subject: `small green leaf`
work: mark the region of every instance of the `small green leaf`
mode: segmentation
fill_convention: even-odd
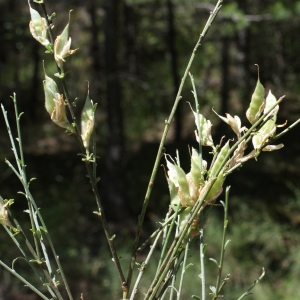
[[[184,272],[185,271],[191,267],[192,266],[194,265],[191,263],[190,263],[184,268]]]
[[[47,233],[47,230],[42,226],[40,226],[40,228],[43,232]]]
[[[212,259],[214,258],[209,258],[209,260],[211,260],[213,262],[219,267],[219,265],[217,261],[218,260]]]
[[[224,246],[224,250],[225,249],[231,240],[227,240]]]

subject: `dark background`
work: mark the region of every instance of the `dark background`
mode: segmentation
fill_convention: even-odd
[[[101,180],[99,184],[108,219],[113,232],[117,232],[117,242],[126,253],[133,235],[137,217],[141,207],[166,118],[169,114],[183,73],[194,46],[213,6],[214,1],[179,0],[110,0],[104,1],[89,0],[85,1],[46,1],[48,13],[56,12],[54,32],[59,35],[68,21],[68,10],[72,9],[70,30],[72,49],[79,48],[78,52],[66,59],[67,80],[72,101],[78,97],[79,104],[86,98],[88,80],[90,85],[90,96],[98,105],[96,116],[97,125],[98,171]],[[76,293],[84,292],[88,299],[98,299],[96,293],[111,299],[118,288],[116,275],[105,263],[109,256],[103,237],[101,226],[93,212],[97,208],[79,154],[77,140],[52,123],[44,107],[43,76],[43,60],[49,77],[56,72],[52,57],[44,53],[45,49],[31,37],[28,26],[30,18],[27,1],[1,0],[0,6],[0,101],[5,107],[15,130],[13,106],[10,96],[16,92],[19,110],[25,113],[21,119],[27,176],[38,178],[30,187],[49,227]],[[211,110],[212,106],[222,116],[226,112],[239,115],[245,125],[249,127],[245,115],[257,78],[257,69],[253,64],[259,64],[261,83],[277,97],[286,95],[279,112],[278,123],[291,123],[300,117],[300,32],[300,1],[271,1],[241,0],[226,1],[197,54],[191,72],[194,76],[202,113],[212,121],[215,144],[224,135],[231,137],[226,124],[220,122]],[[299,187],[300,163],[299,128],[295,129],[281,139],[286,146],[279,151],[263,154],[255,161],[251,161],[229,177],[225,184],[231,185],[230,214],[230,234],[233,241],[228,254],[229,270],[232,274],[233,288],[241,291],[245,284],[251,284],[258,274],[261,266],[267,269],[267,277],[257,299],[295,299],[299,293],[298,281],[300,270],[299,259],[300,191]],[[190,83],[187,79],[176,116],[167,139],[166,152],[174,156],[176,148],[180,151],[182,164],[187,171],[189,158],[188,145],[195,146],[193,116],[187,102],[193,102]],[[0,120],[0,193],[3,198],[14,198],[13,212],[26,222],[23,211],[27,205],[20,194],[21,185],[3,159],[13,160],[5,124]],[[163,217],[169,203],[168,190],[162,167],[156,180],[147,215],[142,240],[156,227],[155,222]],[[4,270],[0,269],[0,299],[24,299],[25,291]],[[0,256],[5,263],[18,255],[5,233],[1,229]],[[222,218],[222,210],[216,207],[211,226],[217,226]],[[251,268],[257,271],[254,275]]]

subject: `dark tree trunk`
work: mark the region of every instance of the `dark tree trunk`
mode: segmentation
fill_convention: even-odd
[[[103,67],[101,63],[101,57],[102,55],[98,36],[101,29],[99,24],[99,20],[97,23],[97,16],[96,12],[97,10],[97,6],[99,1],[95,0],[90,0],[89,6],[88,7],[88,11],[90,15],[91,21],[91,43],[90,52],[93,63],[93,83],[91,87],[92,91],[93,89],[93,94],[98,96],[99,97],[101,93],[101,78],[103,75],[101,71],[103,70]]]
[[[138,70],[136,51],[136,30],[137,32],[136,23],[136,15],[133,4],[125,3],[124,4],[124,17],[125,29],[126,57],[126,61],[128,73],[135,74],[139,71]]]
[[[228,37],[223,37],[222,40],[222,49],[221,76],[221,83],[222,81],[221,88],[221,107],[220,112],[221,110],[221,115],[225,115],[225,113],[228,113],[228,103],[230,87],[229,84],[229,46],[230,42]]]
[[[29,111],[29,116],[32,123],[36,123],[36,118],[38,114],[39,110],[39,105],[37,105],[39,94],[41,90],[38,88],[40,84],[39,77],[40,61],[39,48],[40,48],[38,43],[34,43],[32,50],[32,58],[34,67],[33,69],[32,80],[32,84],[30,92],[31,96],[30,98],[31,104],[31,108]]]
[[[244,104],[245,108],[249,105],[250,98],[253,91],[252,86],[252,81],[250,80],[253,74],[251,71],[251,68],[253,71],[253,64],[257,62],[250,62],[250,52],[251,48],[250,41],[251,36],[249,27],[238,31],[236,37],[236,41],[239,52],[240,53],[239,58],[240,58],[238,62],[240,66],[240,70],[239,75],[242,79],[242,83],[243,91],[241,95],[241,99],[246,99]],[[246,14],[248,11],[248,4],[246,0],[239,0],[238,3],[240,9]],[[257,79],[257,75],[255,73],[255,79]]]
[[[171,69],[173,81],[174,99],[176,97],[179,86],[178,63],[176,47],[175,41],[176,35],[176,31],[174,21],[174,5],[172,0],[167,0],[168,22],[168,47],[170,55],[171,61],[170,60],[171,65]],[[182,124],[182,105],[181,101],[180,101],[177,108],[175,116],[175,137],[174,137],[176,142],[179,142],[181,138]]]
[[[106,174],[107,178],[106,185],[106,197],[105,201],[108,207],[108,218],[114,221],[120,221],[126,212],[125,210],[124,195],[124,178],[125,178],[123,170],[123,145],[124,141],[123,132],[122,99],[121,87],[119,75],[120,69],[120,61],[119,57],[120,53],[119,49],[120,37],[121,6],[123,1],[119,0],[106,0],[105,4],[106,8],[105,25],[105,56],[106,94],[107,102],[106,106],[107,110],[107,157],[106,161],[108,174]]]

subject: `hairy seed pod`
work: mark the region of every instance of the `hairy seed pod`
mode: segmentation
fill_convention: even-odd
[[[250,105],[246,113],[246,116],[250,123],[253,124],[257,121],[259,117],[263,110],[264,106],[264,98],[265,90],[263,86],[260,82],[259,75],[259,73],[258,74],[258,78],[256,86],[253,94],[251,100]],[[259,68],[258,71],[259,72]]]
[[[190,203],[190,199],[189,186],[187,180],[186,175],[183,169],[176,165],[175,164],[176,173],[177,171],[177,176],[179,187],[178,193],[181,200],[181,204],[185,207],[186,205]]]
[[[199,143],[199,137],[201,137],[201,144],[204,146],[209,146],[214,147],[213,141],[211,135],[211,129],[212,125],[210,121],[205,118],[201,113],[197,114],[197,113],[193,111],[193,115],[194,113],[196,128],[197,126],[198,136],[196,133],[196,138]],[[199,125],[198,122],[198,117],[199,119]]]
[[[181,231],[187,222],[188,221],[191,210],[191,207],[189,207],[185,209],[179,214],[180,218],[179,227],[179,231]]]
[[[167,179],[170,195],[171,200],[170,205],[175,212],[180,204],[180,199],[178,194],[178,190],[173,182],[168,178]]]
[[[220,172],[218,176],[216,181],[215,181],[208,194],[206,197],[206,201],[209,202],[211,202],[215,200],[221,193],[223,189],[222,187],[225,179],[223,171],[221,172]]]
[[[272,111],[266,118],[270,117],[270,118],[259,130],[253,137],[252,141],[255,149],[260,149],[266,143],[269,138],[275,134],[276,128],[276,120],[277,116],[276,115],[279,109],[277,105]],[[270,90],[266,99],[266,105],[264,111],[265,114],[274,106],[277,100]]]
[[[217,172],[219,168],[223,161],[224,161],[225,157],[230,149],[229,142],[228,140],[227,143],[223,146],[218,155],[210,171],[209,178],[210,179],[212,179],[217,176]]]
[[[88,152],[89,150],[89,144],[90,138],[94,128],[95,119],[94,114],[94,109],[92,100],[89,98],[89,94],[88,93],[86,100],[86,101],[81,114],[81,135],[84,147],[85,147]]]
[[[277,100],[275,96],[272,94],[271,90],[270,90],[266,98],[266,103],[264,111],[264,115],[265,114],[275,105]],[[279,108],[278,104],[272,111],[270,114],[274,115],[276,118],[276,115],[279,109]]]
[[[45,74],[45,80],[43,81],[45,97],[45,107],[47,111],[50,115],[52,114],[55,108],[55,101],[54,103],[55,95],[60,93],[56,83],[53,79],[46,75],[46,72]]]
[[[190,171],[192,178],[197,186],[201,179],[200,158],[198,152],[193,148],[192,147],[191,165],[191,169]]]

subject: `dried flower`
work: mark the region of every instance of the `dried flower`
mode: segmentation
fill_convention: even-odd
[[[63,71],[63,63],[65,62],[65,58],[70,55],[76,52],[79,49],[70,50],[71,44],[71,37],[69,37],[69,33],[70,13],[69,16],[69,21],[68,23],[61,34],[62,35],[57,36],[57,37],[54,43],[54,57],[59,68]]]

